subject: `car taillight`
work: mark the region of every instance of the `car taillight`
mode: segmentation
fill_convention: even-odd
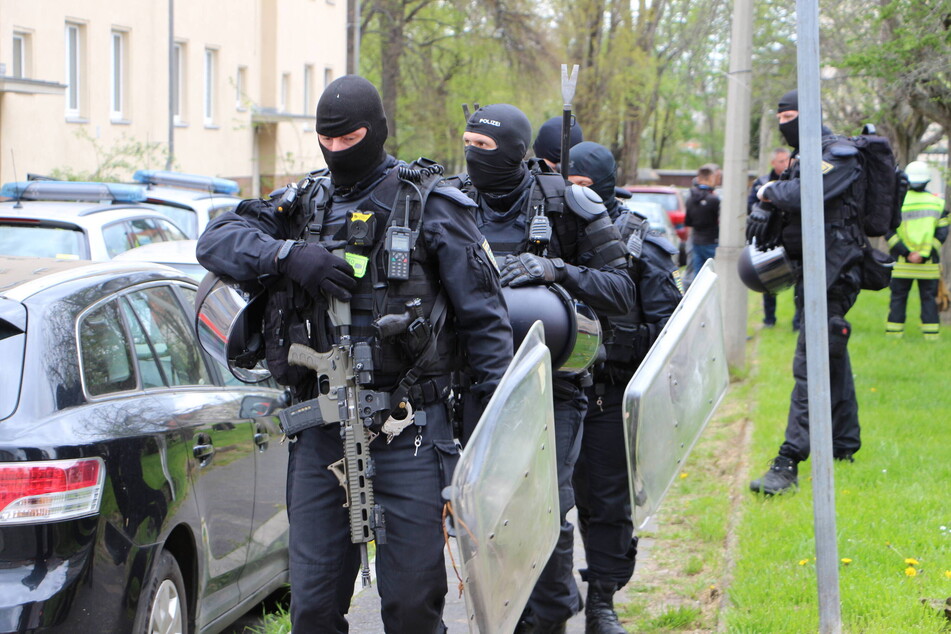
[[[25,462],[0,463],[0,525],[19,523],[37,523],[57,521],[92,515],[98,512],[102,493],[105,471],[102,458]]]

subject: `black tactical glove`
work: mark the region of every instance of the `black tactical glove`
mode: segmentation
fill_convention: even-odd
[[[566,278],[565,262],[559,258],[547,258],[528,253],[523,253],[517,256],[511,255],[506,256],[500,279],[502,285],[514,287],[560,282]]]
[[[763,251],[769,250],[779,244],[781,233],[781,213],[771,205],[760,203],[755,203],[748,217],[746,231],[746,239],[748,243],[755,243],[758,250]]]
[[[357,285],[352,266],[343,259],[334,255],[323,246],[315,243],[300,242],[294,245],[286,257],[278,260],[278,270],[300,285],[313,297],[320,297],[321,291],[342,301],[348,301],[351,297],[350,293]]]

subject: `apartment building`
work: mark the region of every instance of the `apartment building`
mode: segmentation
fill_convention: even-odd
[[[313,127],[315,105],[325,85],[346,72],[346,0],[22,0],[0,0],[0,182],[25,179],[27,173],[47,174],[56,169],[90,173],[112,154],[131,162],[153,162],[133,165],[118,178],[128,179],[135,168],[165,169],[166,152],[171,152],[173,169],[239,180],[246,196],[323,164]],[[147,144],[160,145],[159,151],[141,151]]]

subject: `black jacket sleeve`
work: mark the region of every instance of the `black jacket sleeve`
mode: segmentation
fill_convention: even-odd
[[[501,293],[498,271],[488,255],[488,247],[476,226],[471,210],[439,195],[431,195],[426,204],[423,236],[428,252],[437,258],[441,283],[454,310],[456,326],[475,381],[472,391],[485,403],[501,379],[513,356],[513,333]]]
[[[749,214],[752,210],[753,205],[757,203],[758,201],[757,193],[759,188],[767,182],[768,175],[764,175],[759,177],[754,181],[748,194],[747,205],[747,213]]]
[[[636,289],[625,267],[602,266],[597,269],[586,265],[594,257],[591,252],[568,251],[559,244],[552,257],[561,257],[565,262],[566,277],[561,284],[574,298],[583,302],[600,316],[607,317],[623,315],[632,311],[636,304]],[[567,211],[558,221],[570,223],[577,236],[576,245],[584,244],[584,232],[581,220],[571,212]]]
[[[637,277],[637,285],[644,322],[648,333],[648,347],[655,341],[682,298],[682,290],[677,281],[677,268],[667,250],[648,239],[644,243]]]
[[[277,274],[277,254],[285,239],[293,239],[287,218],[276,212],[269,201],[251,199],[240,202],[234,212],[227,212],[212,220],[198,239],[196,253],[199,264],[215,274],[228,276],[238,281],[253,281],[263,276]]]

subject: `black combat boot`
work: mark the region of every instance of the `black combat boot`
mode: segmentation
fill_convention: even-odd
[[[613,596],[616,590],[616,584],[604,581],[588,580],[587,604],[585,608],[585,634],[626,634],[625,628],[620,624],[613,605]]]
[[[796,461],[779,454],[771,463],[769,469],[760,479],[754,480],[750,483],[750,489],[755,492],[760,492],[768,495],[781,494],[798,487],[798,470]]]
[[[527,606],[516,626],[514,634],[566,634],[566,622],[555,623],[539,619]]]
[[[515,630],[515,634],[566,634],[566,622],[555,623],[533,619],[522,618],[517,624]]]

